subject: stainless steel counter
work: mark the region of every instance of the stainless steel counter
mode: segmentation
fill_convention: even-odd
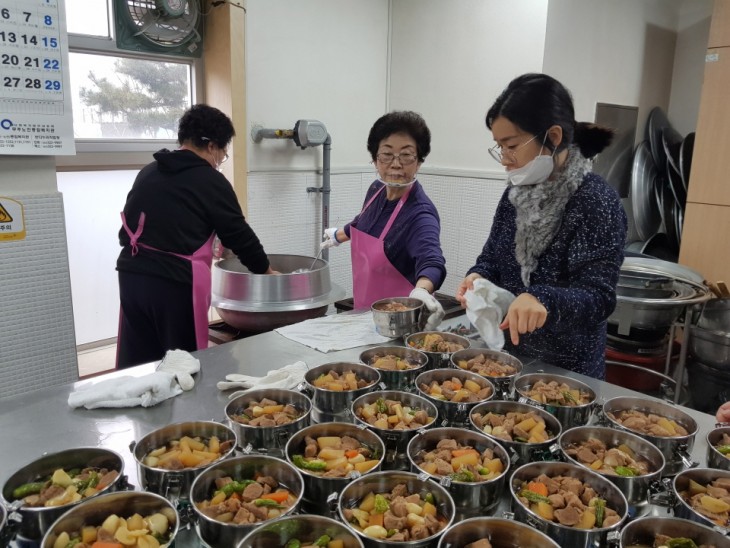
[[[223,420],[229,392],[221,392],[216,386],[229,372],[261,376],[272,370],[302,359],[310,367],[337,361],[356,361],[365,347],[324,354],[288,339],[273,331],[194,353],[201,363],[201,372],[196,375],[194,389],[150,408],[101,409],[93,410],[68,408],[67,401],[69,394],[78,387],[104,379],[129,375],[144,375],[154,370],[154,364],[148,364],[71,384],[47,388],[23,395],[0,399],[0,431],[4,440],[0,444],[0,486],[18,469],[45,454],[76,447],[103,447],[117,451],[124,458],[126,474],[133,485],[138,485],[135,461],[129,449],[130,444],[150,432],[168,424],[193,420]],[[632,396],[647,397],[639,393],[534,361],[525,361],[524,373],[542,370],[549,373],[568,374],[590,385],[600,398],[607,399],[618,396]],[[706,435],[715,425],[714,416],[682,407],[700,425],[691,456],[703,466],[706,462]],[[444,322],[445,327],[467,322],[464,316]],[[178,545],[191,546],[196,544],[180,537]]]

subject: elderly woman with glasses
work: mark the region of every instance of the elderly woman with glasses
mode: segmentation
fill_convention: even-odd
[[[440,245],[440,220],[437,210],[416,178],[417,172],[430,151],[430,132],[423,118],[416,113],[408,111],[390,112],[379,118],[371,128],[367,143],[368,150],[377,169],[377,178],[368,189],[361,212],[349,223],[342,228],[331,227],[325,230],[322,248],[332,247],[351,240],[354,305],[356,309],[368,308],[379,299],[409,295],[422,301],[429,312],[426,329],[435,329],[443,317],[443,309],[432,294],[440,287],[446,276],[445,261]]]
[[[591,171],[591,158],[610,144],[613,131],[587,123],[575,122],[571,94],[560,82],[545,74],[524,74],[511,82],[488,111],[485,122],[497,144],[489,151],[507,170],[507,187],[499,203],[489,236],[476,262],[458,288],[456,298],[465,303],[465,292],[474,287],[475,280],[482,278],[517,297],[509,305],[503,300],[501,329],[509,332],[506,343],[507,350],[597,378],[605,377],[605,351],[607,320],[616,305],[616,290],[627,231],[626,217],[618,195],[601,177]]]
[[[214,237],[218,236],[224,246],[232,250],[250,271],[257,274],[273,274],[266,254],[257,236],[245,220],[231,184],[219,170],[222,163],[228,158],[227,149],[235,133],[231,120],[221,110],[199,103],[186,111],[179,122],[178,135],[179,149],[172,151],[164,149],[153,154],[155,160],[140,171],[127,198],[122,215],[122,228],[118,234],[122,248],[117,264],[121,304],[116,366],[122,368],[161,359],[167,350],[179,349],[191,351],[208,347],[208,311],[210,303],[212,250]]]

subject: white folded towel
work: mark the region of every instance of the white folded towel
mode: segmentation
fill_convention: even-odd
[[[82,406],[91,409],[106,407],[111,408],[118,408],[140,406],[149,407],[182,393],[182,389],[176,380],[175,375],[171,373],[157,371],[140,377],[125,376],[106,380],[83,387],[69,395],[68,405],[73,408]]]
[[[475,326],[481,337],[490,349],[502,350],[505,341],[503,332],[499,327],[511,304],[515,297],[512,293],[494,284],[488,280],[479,278],[474,281],[473,290],[467,290],[464,296],[466,301],[466,314],[471,323]]]
[[[250,390],[264,388],[293,389],[304,380],[304,376],[308,369],[306,363],[302,361],[298,361],[294,363],[278,369],[269,371],[265,377],[257,377],[240,374],[230,374],[226,375],[226,381],[221,381],[217,383],[217,387],[221,390],[228,390],[234,388],[238,388],[242,389],[230,395],[229,399],[236,397]]]
[[[305,345],[324,353],[375,344],[383,344],[393,339],[377,334],[371,311],[359,313],[347,313],[330,315],[305,321],[276,329],[275,331],[287,338]]]
[[[200,362],[188,352],[183,350],[168,350],[156,370],[171,373],[176,376],[178,382],[181,388],[186,391],[191,390],[194,386],[194,380],[191,375],[200,372]]]

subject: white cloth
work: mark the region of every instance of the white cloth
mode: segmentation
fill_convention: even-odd
[[[125,376],[106,380],[83,387],[69,395],[68,405],[73,408],[82,406],[91,409],[106,407],[113,408],[133,407],[138,406],[149,407],[182,393],[182,389],[178,383],[173,373],[157,371],[140,377]]]
[[[175,375],[181,388],[186,391],[191,390],[194,386],[194,380],[191,375],[200,372],[200,362],[188,352],[183,350],[168,350],[163,359],[157,367],[157,371],[167,372]]]
[[[275,331],[287,338],[305,345],[324,353],[375,344],[383,344],[393,339],[377,334],[371,310],[360,313],[342,313],[309,320],[275,329]]]
[[[475,326],[481,337],[490,349],[502,350],[505,341],[503,332],[499,327],[511,304],[515,297],[512,293],[483,278],[479,278],[474,281],[472,290],[467,290],[464,295],[466,302],[466,314],[471,323]]]
[[[296,388],[298,384],[302,382],[308,369],[306,363],[302,361],[298,361],[294,363],[278,369],[269,371],[265,377],[258,377],[239,374],[230,374],[226,375],[226,381],[221,381],[217,383],[217,387],[221,390],[228,390],[234,388],[242,389],[230,395],[229,398],[233,398],[250,390],[266,388],[287,389],[292,389]]]

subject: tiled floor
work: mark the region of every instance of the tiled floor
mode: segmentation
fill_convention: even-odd
[[[88,376],[115,369],[116,349],[116,344],[110,345],[82,351],[78,352],[78,363],[79,375],[81,378]]]

